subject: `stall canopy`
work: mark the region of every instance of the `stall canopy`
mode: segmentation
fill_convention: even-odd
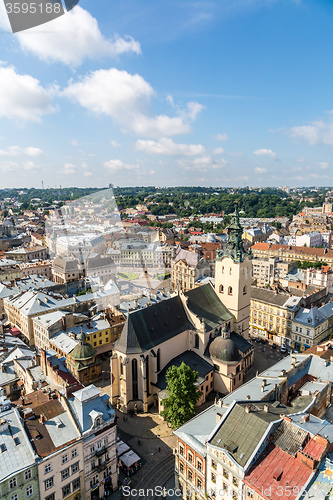
[[[130,447],[125,443],[122,441],[118,441],[117,444],[117,449],[118,457],[120,457],[125,453],[129,451],[130,451]]]
[[[130,467],[139,461],[140,461],[140,457],[134,452],[132,450],[122,455],[122,457],[120,459],[123,464],[127,467]]]

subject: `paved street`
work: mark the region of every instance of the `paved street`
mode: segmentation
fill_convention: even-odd
[[[245,382],[256,376],[257,371],[260,373],[277,362],[278,361],[288,355],[288,353],[282,354],[278,345],[275,349],[268,343],[264,344],[257,342],[254,340],[250,340],[254,347],[254,362],[252,367],[250,371],[246,375],[244,381]]]

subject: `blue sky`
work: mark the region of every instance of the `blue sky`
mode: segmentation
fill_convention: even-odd
[[[333,64],[333,3],[328,0],[123,0],[117,3],[109,0],[82,0],[71,12],[47,24],[15,35],[11,33],[2,1],[0,7],[0,187],[24,187],[71,186],[141,185],[280,186],[333,185],[332,159],[333,137]]]

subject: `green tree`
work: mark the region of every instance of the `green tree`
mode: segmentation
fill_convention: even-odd
[[[166,376],[168,396],[162,402],[164,409],[161,414],[171,426],[174,429],[182,425],[192,417],[195,413],[196,404],[203,393],[195,386],[198,376],[198,372],[194,371],[183,362],[182,362],[180,367],[172,366],[167,370]]]

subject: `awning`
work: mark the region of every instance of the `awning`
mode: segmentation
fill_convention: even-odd
[[[118,443],[117,441],[117,451],[118,457],[120,457],[127,452],[130,451],[130,447],[125,443],[123,441],[119,441]]]
[[[125,465],[126,467],[130,467],[136,463],[140,461],[140,457],[134,452],[131,450],[123,455],[120,459],[124,466]]]

